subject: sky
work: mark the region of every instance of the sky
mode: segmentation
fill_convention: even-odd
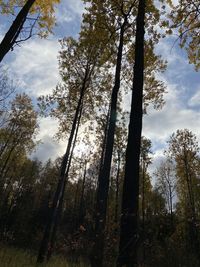
[[[178,129],[183,129],[187,128],[197,135],[200,144],[200,74],[194,70],[194,66],[188,63],[186,52],[178,47],[178,42],[174,44],[175,37],[171,36],[161,40],[156,49],[157,53],[161,54],[168,62],[167,70],[159,77],[164,81],[167,88],[167,93],[165,97],[166,104],[161,111],[150,110],[148,114],[144,116],[143,125],[143,135],[151,139],[154,163],[158,163],[161,159],[163,155],[163,151],[166,147],[166,142],[171,134]],[[62,0],[60,5],[56,10],[57,25],[54,29],[54,35],[49,36],[46,40],[37,38],[30,39],[24,43],[19,47],[17,47],[4,58],[3,65],[8,69],[12,79],[19,83],[19,90],[26,92],[34,99],[39,96],[50,92],[55,87],[59,80],[58,67],[58,56],[59,46],[58,39],[68,36],[78,37],[83,10],[83,5],[81,0]],[[54,159],[64,153],[66,146],[66,141],[56,142],[53,137],[57,129],[57,122],[49,118],[40,118],[40,131],[37,137],[43,142],[38,146],[36,151],[31,157],[37,157],[44,162],[50,158]],[[9,22],[7,17],[0,17],[0,40],[8,28]]]

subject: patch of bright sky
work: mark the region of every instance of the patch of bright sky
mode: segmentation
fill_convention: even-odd
[[[186,52],[180,49],[177,42],[174,46],[175,37],[172,36],[161,41],[157,48],[157,52],[163,56],[168,62],[168,67],[166,72],[159,77],[166,82],[168,92],[165,96],[166,103],[161,111],[150,110],[148,115],[144,115],[143,130],[143,135],[152,140],[154,156],[154,163],[157,164],[163,156],[163,151],[166,147],[166,142],[170,135],[178,129],[188,128],[196,134],[200,141],[200,125],[199,121],[200,115],[200,78],[199,73],[195,72],[194,67],[188,63]],[[49,37],[45,40],[34,38],[27,41],[21,47],[17,47],[5,57],[4,63],[9,69],[14,80],[17,79],[20,83],[21,90],[25,91],[35,99],[40,95],[50,92],[56,85],[59,80],[58,67],[57,59],[59,48],[58,40],[66,36],[72,36],[77,37],[80,29],[81,17],[83,10],[83,4],[81,0],[63,0],[56,11],[57,25],[54,30],[54,35]],[[48,158],[54,159],[58,156],[64,153],[67,143],[63,141],[59,143],[55,142],[52,138],[56,131],[57,127],[57,122],[49,118],[44,118],[40,120],[40,133],[38,137],[43,143],[38,148],[34,155],[45,162]],[[4,34],[8,24],[4,16],[0,27],[0,37]]]

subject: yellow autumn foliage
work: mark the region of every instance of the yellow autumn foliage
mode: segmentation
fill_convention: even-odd
[[[35,0],[35,3],[34,3],[30,13],[30,18],[37,18],[38,31],[37,32],[41,37],[45,37],[50,33],[52,33],[52,29],[55,24],[55,9],[56,5],[60,3],[60,0]],[[4,0],[0,0],[0,13],[6,15],[12,14],[13,15],[17,15],[17,14],[27,1],[25,0],[10,0],[6,1]]]
[[[198,70],[200,69],[200,51],[199,47],[200,41],[200,9],[199,0],[179,0],[177,4],[171,5],[172,8],[170,16],[169,16],[172,22],[171,29],[175,30],[176,34],[178,31],[178,34],[180,42],[180,47],[185,48],[188,54],[189,62],[195,65],[195,69]]]

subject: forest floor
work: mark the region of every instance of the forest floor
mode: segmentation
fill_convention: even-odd
[[[30,253],[20,249],[12,248],[3,246],[0,246],[0,267],[89,267],[89,265],[82,263],[67,263],[67,261],[61,256],[54,256],[48,264],[36,264],[36,256]]]

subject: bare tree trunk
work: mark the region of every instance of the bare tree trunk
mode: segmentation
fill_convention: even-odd
[[[97,195],[96,208],[95,231],[95,237],[93,249],[92,248],[91,263],[92,267],[99,267],[103,266],[104,241],[104,235],[106,222],[107,200],[108,199],[109,183],[111,164],[113,148],[116,122],[117,110],[117,98],[120,87],[121,66],[124,37],[124,34],[127,23],[127,17],[125,17],[124,22],[121,28],[117,59],[115,75],[115,81],[114,86],[112,92],[111,100],[110,115],[108,125],[107,139],[106,142],[104,160],[103,165],[100,171],[98,182]]]
[[[172,187],[170,183],[169,185],[169,195],[170,201],[169,199],[170,205],[170,215],[171,225],[171,229],[175,228],[174,227],[173,211],[173,197],[172,188],[170,187]]]
[[[71,164],[72,156],[73,158],[73,153],[76,143],[80,122],[82,115],[83,103],[82,101],[81,106],[79,116],[76,128],[75,136],[74,137],[73,144],[70,155],[69,160],[67,165],[67,169],[65,175],[65,179],[63,188],[62,193],[61,199],[59,203],[57,215],[55,219],[55,223],[53,226],[52,232],[48,248],[47,255],[47,261],[49,261],[53,253],[56,240],[56,235],[59,222],[60,219],[62,214],[63,204],[64,198],[64,194],[66,189],[66,185],[68,181],[68,177]]]
[[[190,212],[188,220],[189,227],[190,239],[191,247],[193,251],[196,255],[198,259],[198,260],[200,264],[200,253],[199,255],[200,245],[199,241],[198,232],[196,218],[195,203],[193,190],[192,185],[192,179],[190,171],[190,167],[188,165],[187,153],[184,149],[184,163],[186,180],[188,191],[189,200]]]
[[[2,156],[10,141],[10,139],[12,136],[14,132],[14,129],[15,125],[13,122],[11,129],[8,129],[9,134],[7,136],[7,141],[6,139],[5,143],[0,150],[0,158]]]
[[[120,153],[118,150],[118,161],[117,168],[116,183],[115,199],[115,222],[117,226],[118,221],[118,217],[119,201],[119,184],[120,172],[121,162]]]
[[[84,218],[83,214],[84,202],[84,196],[85,188],[86,176],[87,166],[87,162],[85,162],[85,166],[84,170],[83,179],[81,193],[79,205],[79,216],[78,223],[79,225],[83,223]]]
[[[145,263],[145,241],[144,237],[145,231],[145,178],[146,168],[145,163],[143,158],[142,163],[142,227],[143,243],[143,263]]]
[[[126,152],[125,174],[123,188],[120,234],[119,255],[118,254],[117,266],[125,266],[130,267],[137,266],[137,249],[139,237],[138,234],[138,213],[139,191],[139,176],[140,154],[142,124],[143,110],[143,94],[144,72],[144,33],[145,5],[145,0],[139,0],[138,13],[136,23],[136,32],[135,55],[135,63],[134,68],[132,98],[131,110],[129,126],[128,141]]]
[[[6,159],[5,160],[5,161],[0,171],[0,174],[2,181],[5,176],[5,173],[4,172],[6,168],[7,167],[13,152],[15,149],[16,148],[15,145],[13,145],[10,150]]]
[[[100,175],[102,171],[104,160],[105,154],[105,150],[107,141],[108,125],[110,114],[110,105],[107,113],[105,125],[104,129],[103,138],[102,147],[100,160],[98,174],[99,174],[97,180],[96,184],[96,188],[98,189],[100,177]],[[98,200],[95,198],[94,202],[95,202]]]
[[[35,1],[36,0],[28,0],[21,10],[20,11],[13,22],[10,28],[3,39],[0,45],[0,62],[2,61],[4,57],[13,47],[21,31],[26,20],[28,14]]]
[[[75,133],[79,115],[82,104],[86,86],[87,76],[87,70],[85,76],[81,90],[79,100],[76,109],[69,138],[67,147],[66,152],[64,156],[62,161],[60,175],[56,191],[54,197],[52,206],[51,210],[51,214],[46,226],[42,242],[39,251],[38,255],[37,262],[40,263],[44,262],[48,249],[51,234],[56,221],[58,210],[59,212],[59,204],[62,198],[62,195],[65,185],[66,176],[65,175],[68,162],[70,156],[70,152],[73,144],[73,140]]]

